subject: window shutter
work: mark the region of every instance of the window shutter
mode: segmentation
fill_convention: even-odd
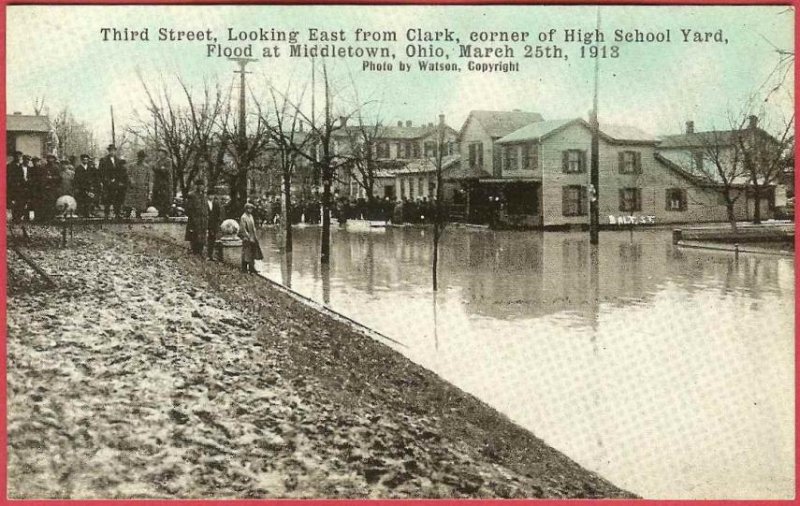
[[[562,186],[562,216],[570,216],[569,209],[569,186]]]
[[[580,215],[586,215],[588,210],[588,186],[581,186],[579,189]]]
[[[586,172],[587,170],[587,161],[588,159],[586,150],[582,150],[581,153],[580,163],[581,167],[580,168],[580,172]]]
[[[635,163],[635,167],[636,173],[641,174],[642,172],[641,156],[641,152],[635,152],[635,159],[634,157]]]
[[[642,192],[640,188],[638,188],[634,191],[635,199],[635,211],[640,212],[641,212],[642,208]]]
[[[624,173],[625,171],[625,152],[621,150],[618,154],[618,172],[620,173]]]
[[[625,206],[625,191],[624,189],[620,189],[618,190],[619,194],[619,211],[626,211]]]
[[[563,151],[562,152],[562,172],[566,173],[567,171],[568,173],[568,161],[569,153],[567,150]]]
[[[483,161],[483,144],[482,142],[478,144],[478,150],[477,148],[478,156],[478,165],[482,168],[484,164]]]
[[[681,210],[683,211],[687,210],[688,206],[688,199],[687,190],[682,188],[681,193]]]
[[[665,209],[668,211],[672,210],[671,209],[671,190],[666,188],[665,193]]]

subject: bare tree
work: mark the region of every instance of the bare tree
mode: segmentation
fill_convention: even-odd
[[[147,84],[141,74],[139,74],[140,81],[147,96],[148,102],[147,109],[150,116],[145,118],[138,117],[138,124],[134,129],[140,137],[146,132],[153,131],[157,146],[165,148],[172,162],[173,176],[173,193],[176,189],[179,184],[181,191],[185,196],[192,182],[187,176],[191,164],[198,151],[198,147],[195,141],[195,132],[186,106],[182,106],[172,95],[163,79],[158,89],[152,89]]]
[[[774,136],[759,127],[760,120],[759,116],[753,115],[749,116],[747,128],[741,128],[735,131],[735,139],[736,145],[741,154],[742,163],[747,175],[754,197],[754,209],[753,222],[758,225],[761,221],[761,197],[766,195],[766,190],[779,180],[794,151],[794,114],[789,118]]]
[[[446,223],[443,199],[443,179],[444,159],[446,126],[442,116],[440,116],[436,132],[436,151],[434,159],[436,182],[436,192],[434,206],[433,229],[433,249],[432,270],[433,290],[438,291],[438,269],[439,247],[440,240]]]
[[[293,250],[292,243],[291,212],[292,208],[291,197],[291,188],[294,174],[300,160],[298,152],[307,152],[309,141],[312,137],[302,132],[300,114],[298,108],[293,108],[287,97],[291,83],[280,99],[273,86],[269,87],[273,110],[269,118],[264,121],[271,142],[271,146],[276,156],[281,176],[282,210],[284,229],[284,247],[287,254]]]
[[[380,136],[383,128],[381,123],[378,119],[373,123],[369,124],[365,122],[360,110],[357,115],[358,124],[345,129],[349,149],[346,155],[349,159],[348,170],[349,174],[364,191],[368,202],[372,202],[374,198],[374,189],[379,166],[377,158],[377,140]]]
[[[65,107],[52,118],[52,124],[55,135],[58,140],[60,152],[65,155],[92,154],[97,150],[97,143],[94,134],[86,123],[76,119],[68,107]]]
[[[230,178],[230,186],[231,206],[235,214],[239,214],[243,209],[248,199],[248,175],[251,170],[260,170],[265,168],[257,165],[258,160],[267,152],[270,141],[269,129],[266,120],[267,116],[251,90],[251,95],[256,111],[246,115],[244,124],[232,115],[228,116],[226,121],[222,124],[224,137],[229,140],[228,152],[233,158],[235,170]]]

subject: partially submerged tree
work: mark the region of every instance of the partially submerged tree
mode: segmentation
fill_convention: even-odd
[[[741,154],[742,163],[754,198],[754,207],[753,222],[758,225],[761,221],[761,198],[767,195],[767,190],[779,181],[789,163],[794,151],[794,113],[773,136],[759,126],[760,120],[759,116],[753,115],[749,116],[747,128],[741,128],[736,131],[735,138],[736,145]]]
[[[446,223],[445,216],[443,198],[443,178],[446,128],[443,117],[440,115],[436,133],[436,152],[434,157],[434,161],[436,181],[436,192],[434,206],[433,229],[433,253],[432,268],[433,288],[434,292],[438,290],[438,269],[439,247],[440,240]]]
[[[288,88],[281,98],[271,85],[269,89],[273,108],[264,122],[271,143],[269,148],[274,154],[281,176],[282,207],[284,240],[284,248],[287,253],[292,252],[292,230],[291,225],[292,197],[291,190],[294,174],[300,160],[299,152],[308,152],[311,136],[302,131],[300,114],[298,109],[292,107],[288,98]],[[302,103],[302,93],[300,100]]]

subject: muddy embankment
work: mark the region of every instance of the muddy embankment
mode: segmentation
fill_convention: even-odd
[[[164,498],[349,497],[628,497],[632,496],[581,467],[470,395],[466,394],[383,345],[299,303],[258,277],[243,275],[231,267],[190,257],[181,246],[138,235],[127,227],[77,231],[68,248],[60,249],[56,231],[32,226],[30,241],[20,247],[55,279],[57,287],[50,287],[9,248],[8,255],[8,491],[11,498]]]

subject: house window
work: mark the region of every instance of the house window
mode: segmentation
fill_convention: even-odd
[[[414,188],[414,179],[409,179],[409,198],[413,200],[415,195]]]
[[[522,145],[522,170],[536,170],[538,166],[538,144],[534,143],[528,143]]]
[[[420,158],[420,146],[418,142],[413,142],[411,145],[412,149],[412,153],[411,156],[416,159]]]
[[[385,142],[381,142],[377,144],[377,158],[382,158],[386,159],[390,158],[390,151],[389,144]]]
[[[504,147],[505,157],[505,167],[504,167],[506,171],[514,171],[518,170],[518,149],[519,149],[517,145],[510,145]]]
[[[437,155],[437,142],[427,141],[424,144],[424,156],[427,158],[435,158]]]
[[[400,195],[400,198],[405,198],[406,194],[405,187],[405,180],[401,178],[399,182]]]
[[[641,188],[621,188],[619,191],[619,210],[623,212],[634,212],[641,211]]]
[[[619,173],[624,174],[638,174],[642,172],[641,167],[641,153],[633,151],[623,151],[619,153]]]
[[[585,172],[586,162],[586,153],[582,150],[566,150],[562,152],[562,170],[566,173],[580,173]]]
[[[585,186],[576,185],[562,186],[562,214],[565,216],[585,216],[587,213],[587,192]]]
[[[483,167],[483,142],[474,142],[469,144],[469,163],[470,167]]]
[[[685,211],[687,207],[686,191],[678,188],[666,189],[666,210],[671,211]]]

